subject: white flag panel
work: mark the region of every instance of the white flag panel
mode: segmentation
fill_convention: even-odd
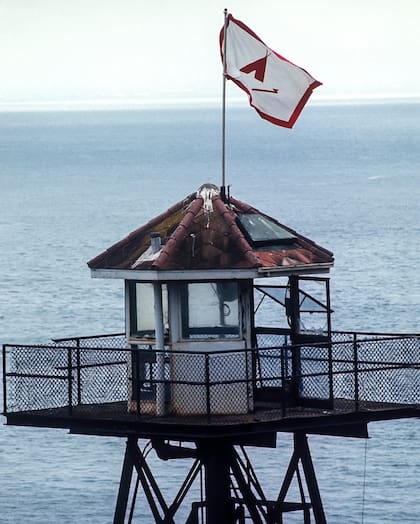
[[[311,76],[308,72],[292,63],[268,47],[264,43],[252,30],[229,14],[227,22],[226,38],[226,70],[227,78],[231,79],[248,94],[251,106],[255,108],[261,117],[275,124],[291,128],[295,122],[313,90],[321,84]],[[224,29],[222,29],[220,37],[222,60],[224,60],[223,52],[224,46]]]

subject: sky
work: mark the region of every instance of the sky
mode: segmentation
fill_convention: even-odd
[[[257,1],[181,0],[0,0],[0,108],[48,104],[66,105],[89,104],[122,105],[188,101],[220,100],[222,87],[222,69],[220,60],[218,36],[223,23],[223,11],[225,7],[237,18],[253,29],[267,45],[296,64],[304,68],[324,85],[314,92],[312,99],[321,100],[343,98],[420,96],[420,69],[419,65],[420,39],[420,0],[261,0]],[[235,86],[228,85],[227,98],[247,97]]]

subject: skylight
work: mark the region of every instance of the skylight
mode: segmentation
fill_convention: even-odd
[[[251,243],[255,245],[258,245],[270,243],[277,244],[277,243],[288,244],[292,243],[297,239],[294,235],[273,221],[262,215],[255,213],[251,214],[243,214],[238,216],[239,224]]]

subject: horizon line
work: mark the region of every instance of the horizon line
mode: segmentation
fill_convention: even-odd
[[[218,107],[222,104],[219,97],[192,97],[190,98],[167,98],[145,99],[119,99],[115,98],[107,99],[54,100],[44,101],[28,101],[0,102],[0,112],[77,111],[99,111],[163,109],[177,108],[184,109],[203,107]],[[346,105],[370,103],[385,103],[398,101],[403,102],[420,102],[420,93],[413,93],[385,94],[365,94],[357,95],[353,94],[317,96],[310,99],[310,104],[318,106],[323,105]],[[228,98],[229,105],[236,107],[249,107],[248,100],[240,96]]]

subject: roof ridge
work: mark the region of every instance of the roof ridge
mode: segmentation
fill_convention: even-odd
[[[239,228],[236,223],[235,219],[231,215],[233,212],[228,209],[225,204],[222,200],[218,194],[213,200],[213,204],[218,210],[233,234],[233,237],[245,258],[251,263],[252,267],[260,266],[262,265],[257,255],[253,252],[252,248]]]
[[[195,200],[192,200],[186,211],[184,216],[162,249],[159,255],[152,264],[152,268],[158,269],[161,266],[171,257],[175,247],[189,228],[192,222],[202,207],[204,200],[200,195],[196,196]]]

